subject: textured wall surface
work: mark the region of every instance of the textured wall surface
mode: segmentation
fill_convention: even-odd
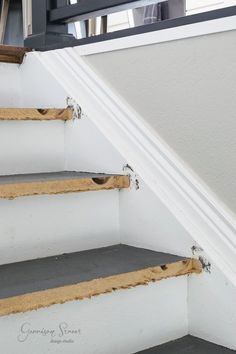
[[[164,43],[88,56],[85,60],[135,109],[198,175],[223,202],[236,213],[236,121],[235,117],[236,105],[236,83],[235,79],[236,71],[236,48],[235,31],[227,32]]]

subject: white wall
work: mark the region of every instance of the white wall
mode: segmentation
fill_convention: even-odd
[[[235,118],[236,104],[235,98],[236,92],[236,84],[234,78],[236,71],[236,54],[235,31],[214,34],[140,47],[87,56],[86,60],[99,74],[120,95],[142,116],[218,197],[234,212],[236,212],[236,165],[235,161],[236,151],[236,122]]]
[[[236,289],[227,280],[222,273],[218,270],[216,266],[212,265],[211,269],[211,273],[204,273],[199,276],[193,275],[189,277],[188,294],[188,308],[189,330],[190,334],[207,340],[236,350]]]
[[[82,117],[82,119],[69,122],[66,124],[65,135],[65,155],[66,153],[65,166],[65,170],[75,170],[108,173],[123,173],[123,168],[126,163],[124,159],[90,120],[88,117]]]
[[[13,315],[6,317],[0,317],[0,346],[3,354],[11,354],[15,353],[24,354],[61,353],[80,354],[130,354],[182,336],[187,335],[187,308],[186,304],[187,296],[187,277],[181,277],[173,279],[169,279],[159,282],[126,290],[122,290],[81,301],[69,302],[63,305],[55,305],[48,308],[21,314]],[[21,333],[21,326],[28,322],[28,328],[35,329],[56,329],[56,340],[63,340],[66,336],[58,337],[58,325],[63,322],[67,323],[70,329],[80,329],[81,335],[67,335],[75,343],[50,344],[51,336],[41,336],[33,333],[25,342],[20,343],[17,339],[21,334],[20,339],[24,339]],[[27,324],[23,329],[27,328]]]
[[[192,256],[191,248],[195,243],[195,242],[150,189],[139,179],[139,188],[137,191],[133,187],[131,191],[123,190],[120,194],[120,217],[121,239],[122,243],[163,252],[186,256]]]
[[[21,107],[50,108],[59,108],[66,107],[67,103],[67,92],[57,83],[53,77],[38,61],[33,54],[34,53],[30,53],[25,56],[24,62],[20,67],[20,71],[21,103]]]

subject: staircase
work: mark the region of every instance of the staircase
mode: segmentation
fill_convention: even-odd
[[[21,173],[1,174],[0,179],[0,202],[1,214],[7,218],[3,223],[2,235],[5,239],[5,248],[1,251],[0,266],[0,332],[5,334],[0,341],[4,354],[23,353],[37,353],[130,354],[138,352],[143,353],[189,353],[200,354],[231,353],[232,351],[187,335],[187,276],[202,273],[202,264],[198,259],[170,254],[120,243],[118,235],[113,235],[117,219],[111,217],[119,205],[118,196],[123,192],[129,193],[132,187],[131,177],[125,174],[95,173],[84,171],[44,171],[35,173],[27,171]],[[60,108],[2,108],[0,110],[0,124],[26,124],[30,121],[44,121],[45,133],[48,125],[60,120],[63,125],[73,120],[73,111],[72,107]],[[22,63],[26,50],[0,47],[0,60],[13,63]],[[59,328],[56,337],[44,330],[56,324]],[[62,233],[56,238],[57,223],[63,226]],[[48,226],[54,235],[52,241],[45,230]],[[71,232],[79,234],[72,244],[70,236]],[[34,229],[35,219],[39,229]],[[93,229],[93,237],[87,236]],[[30,230],[33,238],[27,236]],[[62,345],[52,346],[54,342]],[[152,348],[141,352],[144,348]],[[44,231],[46,236],[40,236]]]

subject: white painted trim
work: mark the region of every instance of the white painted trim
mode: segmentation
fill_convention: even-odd
[[[98,42],[80,46],[79,45],[77,50],[80,55],[83,56],[107,52],[124,49],[159,43],[171,41],[185,38],[189,38],[199,36],[215,33],[228,31],[236,29],[236,16],[231,16],[233,17],[228,17],[197,23],[182,26],[155,31],[136,35]]]
[[[41,62],[64,88],[81,106],[85,113],[111,142],[116,148],[134,168],[139,175],[190,234],[204,249],[207,254],[236,287],[236,222],[232,215],[225,210],[223,206],[218,202],[190,172],[161,139],[131,107],[113,92],[80,56],[79,48],[68,48],[54,51],[28,54],[37,56]]]

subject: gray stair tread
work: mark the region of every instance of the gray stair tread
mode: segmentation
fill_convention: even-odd
[[[25,183],[50,181],[57,180],[79,179],[88,178],[102,178],[104,177],[117,176],[115,175],[96,173],[81,172],[69,171],[62,171],[60,172],[39,173],[27,174],[18,174],[14,175],[0,176],[0,184],[4,184]]]
[[[184,258],[177,256],[129,246],[125,245],[115,245],[112,246],[56,256],[4,265],[0,266],[0,297],[1,299],[53,288],[69,285],[91,280],[130,272],[152,267],[173,263],[183,260]]]
[[[189,335],[182,338],[157,346],[157,347],[142,351],[135,354],[226,354],[235,353],[236,351],[228,349],[195,337]]]

